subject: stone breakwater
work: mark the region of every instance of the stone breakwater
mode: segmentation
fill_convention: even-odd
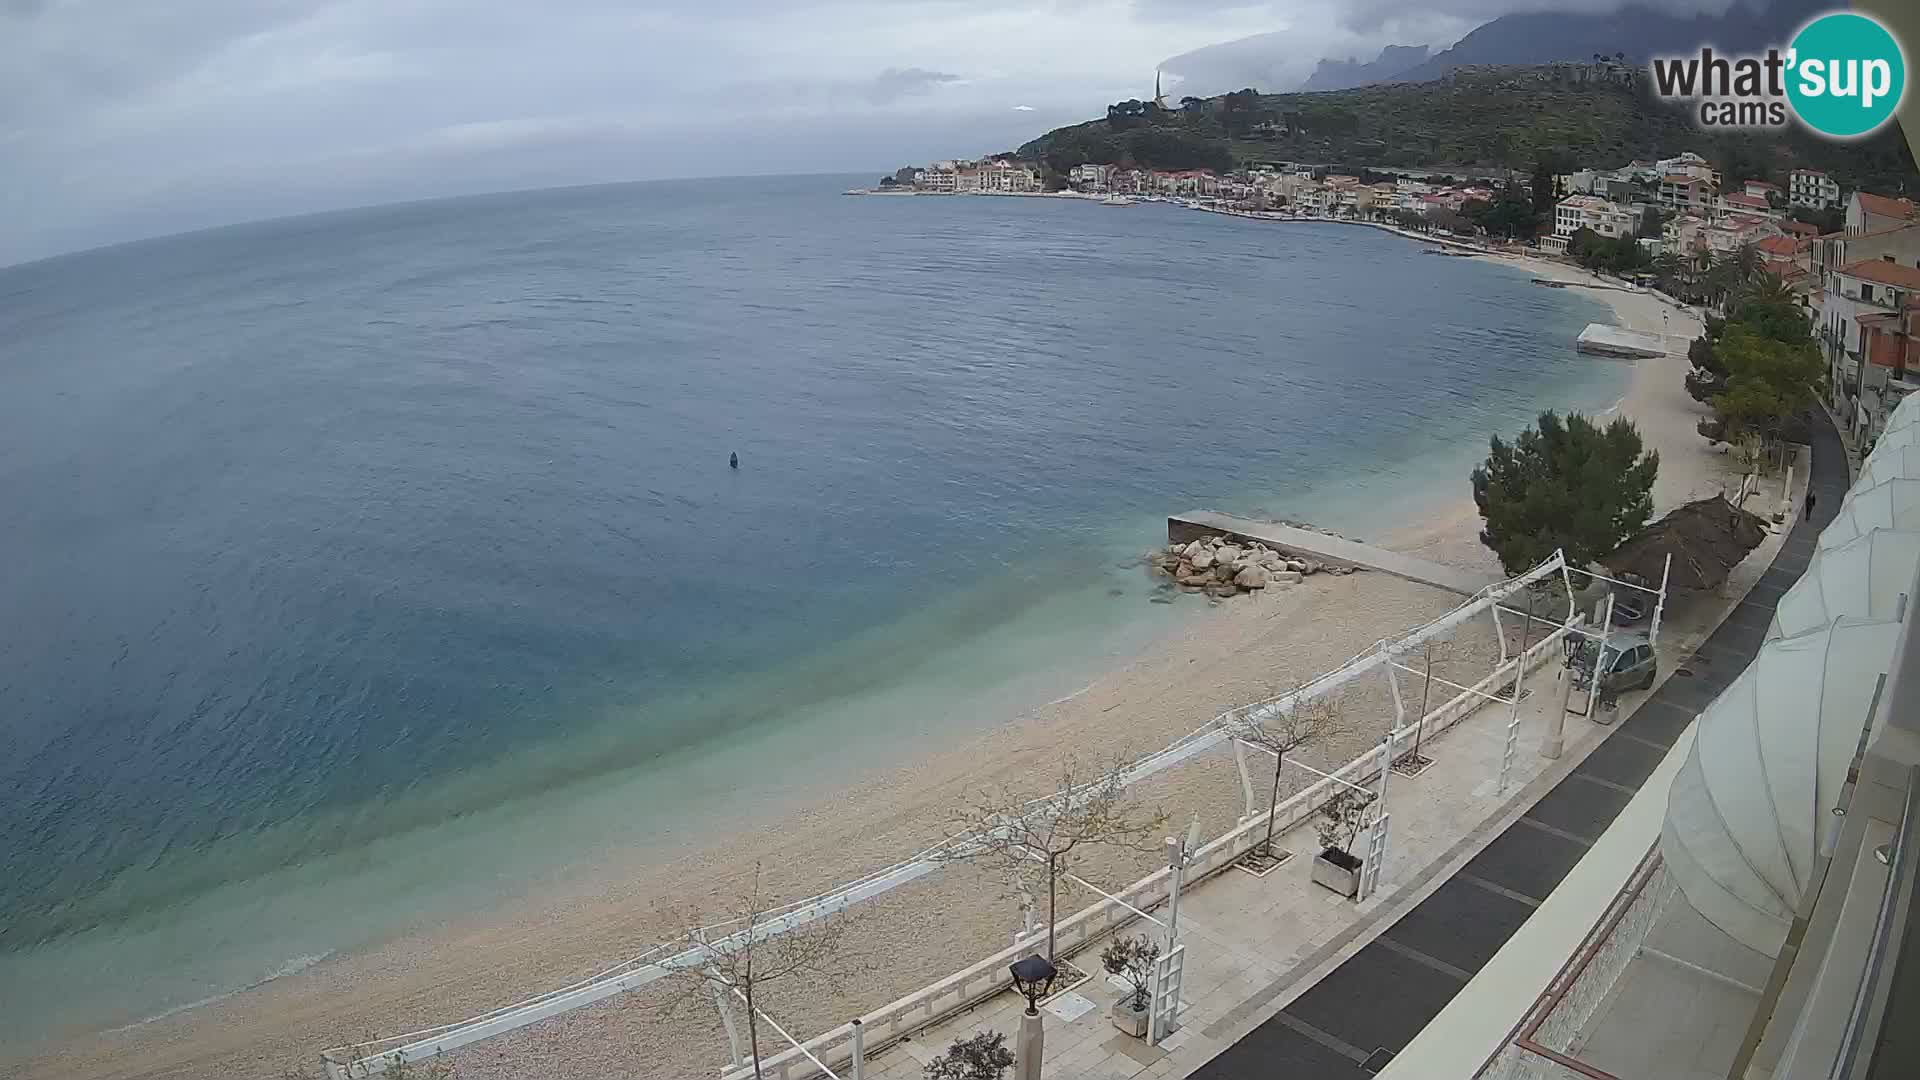
[[[1153,574],[1173,579],[1174,583],[1186,590],[1223,598],[1251,591],[1291,585],[1314,573],[1350,574],[1354,568],[1342,566],[1326,567],[1315,561],[1292,558],[1257,541],[1245,542],[1223,536],[1208,536],[1183,544],[1174,544],[1147,557]]]

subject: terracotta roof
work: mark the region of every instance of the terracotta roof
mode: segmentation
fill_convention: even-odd
[[[1913,218],[1917,212],[1915,206],[1910,200],[1888,197],[1866,192],[1857,192],[1863,211],[1874,216],[1906,219]]]
[[[1862,260],[1844,267],[1837,272],[1867,281],[1909,289],[1920,289],[1920,269],[1875,258]]]
[[[1704,179],[1685,174],[1666,174],[1661,178],[1663,183],[1687,185],[1707,182]]]
[[[1800,252],[1802,245],[1792,237],[1782,236],[1776,236],[1763,239],[1756,245],[1759,251],[1768,255],[1787,257],[1794,257]]]
[[[1779,191],[1779,187],[1769,182],[1756,180],[1749,180],[1744,183],[1744,187],[1756,187],[1768,190]]]
[[[1764,210],[1769,209],[1770,205],[1764,197],[1749,195],[1742,193],[1734,193],[1723,196],[1723,202],[1732,205]]]
[[[1796,169],[1792,171],[1797,175],[1806,175],[1823,177],[1827,175],[1823,170],[1807,169]]]

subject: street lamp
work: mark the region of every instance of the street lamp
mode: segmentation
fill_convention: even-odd
[[[1028,1000],[1027,1015],[1037,1015],[1037,1001],[1047,995],[1057,974],[1057,969],[1044,956],[1033,954],[1011,964],[1009,968],[1016,988]]]
[[[1027,1007],[1020,1020],[1015,1049],[1015,1080],[1039,1080],[1043,1053],[1043,1035],[1042,1020],[1037,1007],[1037,1002],[1048,994],[1057,974],[1055,966],[1044,956],[1034,954],[1012,963],[1009,968],[1015,987],[1027,1000]]]

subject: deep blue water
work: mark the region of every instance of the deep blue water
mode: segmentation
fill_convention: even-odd
[[[810,178],[572,189],[381,208],[222,229],[0,270],[0,996],[20,1005],[35,978],[85,967],[86,948],[121,947],[129,991],[84,1020],[77,1001],[98,988],[78,972],[63,1005],[77,1024],[174,1006],[272,971],[273,963],[372,941],[424,903],[476,904],[517,885],[514,864],[467,871],[466,885],[424,884],[381,860],[402,860],[403,837],[464,821],[507,829],[525,808],[616,781],[660,792],[699,774],[692,761],[741,739],[837,718],[853,732],[918,737],[966,718],[893,706],[935,687],[950,710],[955,688],[1013,680],[1033,658],[1025,644],[1095,655],[1126,629],[1173,617],[1119,561],[1156,540],[1167,512],[1203,505],[1375,530],[1432,499],[1461,494],[1468,462],[1489,432],[1516,428],[1544,402],[1605,407],[1621,373],[1575,357],[1573,339],[1593,302],[1529,285],[1525,273],[1419,253],[1418,245],[1373,229],[1260,224],[1165,208],[1022,199],[842,198],[845,180]],[[401,882],[331,922],[284,896],[334,872],[323,866]],[[223,928],[216,948],[172,941],[196,915]],[[673,831],[659,812],[627,833],[580,837],[582,846]]]

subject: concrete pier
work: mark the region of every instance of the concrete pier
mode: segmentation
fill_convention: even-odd
[[[1226,535],[1245,540],[1256,540],[1277,551],[1330,566],[1345,566],[1382,572],[1414,582],[1469,596],[1500,579],[1492,575],[1480,574],[1408,556],[1363,543],[1282,524],[1257,521],[1209,511],[1192,511],[1168,518],[1168,543],[1185,543],[1208,535]]]
[[[1632,359],[1655,358],[1665,355],[1667,350],[1663,335],[1646,333],[1594,322],[1585,328],[1576,340],[1576,350],[1584,354],[1614,359]]]

